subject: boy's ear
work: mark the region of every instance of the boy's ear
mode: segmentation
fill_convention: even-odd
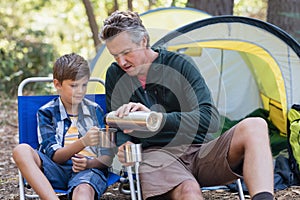
[[[62,86],[60,82],[56,79],[53,79],[53,82],[54,86],[57,90],[61,88]]]

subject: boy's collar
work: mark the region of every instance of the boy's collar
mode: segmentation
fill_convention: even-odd
[[[83,99],[81,103],[78,106],[78,116],[81,117],[88,115],[88,116],[91,115],[91,114],[87,106],[83,103],[84,99]],[[65,108],[62,102],[60,96],[59,98],[59,108],[61,115],[61,119],[63,120],[67,118],[68,118],[68,113],[67,113]]]

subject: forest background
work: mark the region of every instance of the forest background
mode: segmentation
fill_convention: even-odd
[[[53,0],[49,1],[41,0],[16,0],[12,1],[0,1],[0,95],[1,99],[12,99],[16,97],[17,87],[22,80],[31,76],[47,76],[51,74],[53,61],[61,55],[72,52],[77,52],[89,60],[93,59],[102,44],[98,37],[99,30],[100,30],[104,19],[115,10],[131,10],[141,13],[155,8],[175,6],[178,7],[190,7],[198,9],[213,16],[224,15],[232,15],[250,17],[255,18],[272,23],[288,33],[296,40],[300,41],[300,0],[71,0]]]
[[[196,8],[213,16],[224,15],[232,15],[250,17],[265,21],[275,25],[290,34],[296,41],[300,42],[300,0],[50,0],[16,0],[8,1],[0,0],[0,7],[0,149],[0,199],[13,200],[19,199],[17,169],[11,155],[15,145],[19,143],[18,137],[17,88],[23,79],[33,76],[51,76],[53,62],[61,55],[72,52],[78,53],[89,60],[93,60],[102,44],[98,37],[98,33],[102,26],[103,20],[115,10],[131,10],[141,13],[158,8],[171,6]],[[276,200],[295,199],[300,199],[300,186],[276,192]],[[237,195],[232,193],[217,192],[204,194],[206,199],[238,199]],[[120,199],[130,199],[130,196],[123,196],[113,188],[107,192],[111,194],[101,199]],[[28,90],[36,90],[45,88],[34,88],[39,86],[34,85]]]

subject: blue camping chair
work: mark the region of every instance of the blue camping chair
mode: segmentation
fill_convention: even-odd
[[[38,147],[37,124],[36,113],[39,108],[46,103],[58,95],[47,95],[23,96],[23,91],[25,86],[29,83],[46,82],[51,83],[53,79],[50,77],[32,77],[26,79],[21,82],[18,88],[18,111],[19,133],[19,143],[26,143],[36,149]],[[19,181],[20,199],[23,200],[26,198],[38,198],[38,195],[34,194],[29,194],[25,192],[26,183],[23,178],[19,170]],[[87,98],[96,102],[103,108],[104,112],[106,112],[105,99],[105,94],[87,94],[86,96]],[[109,186],[117,182],[125,183],[127,181],[125,178],[118,175],[110,171],[108,179],[108,186]],[[98,78],[92,78],[89,80],[99,84],[104,85],[104,81]],[[55,190],[58,195],[65,195],[66,191],[59,190]],[[120,188],[119,190],[125,194],[129,192]]]

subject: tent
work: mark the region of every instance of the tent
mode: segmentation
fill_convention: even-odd
[[[293,104],[300,104],[300,81],[296,78],[300,78],[300,46],[295,40],[284,31],[273,25],[256,19],[243,17],[231,16],[219,16],[213,17],[188,24],[171,32],[156,42],[153,46],[162,46],[170,50],[189,54],[197,64],[200,71],[204,77],[211,91],[216,104],[222,115],[234,120],[240,119],[257,109],[261,108],[268,111],[270,120],[279,130],[281,135],[285,136],[287,131],[287,112]]]
[[[146,12],[141,16],[147,28],[149,26],[150,37],[154,38],[151,42],[152,46],[161,46],[170,50],[190,55],[197,64],[210,89],[215,102],[221,114],[226,117],[232,120],[238,120],[259,109],[268,110],[268,118],[271,122],[279,131],[279,137],[274,136],[278,143],[286,143],[287,123],[287,113],[293,104],[300,104],[300,81],[296,79],[300,76],[300,46],[291,36],[279,28],[269,23],[252,18],[233,16],[222,16],[212,17],[199,11],[191,9],[175,8],[165,8]],[[103,78],[104,80],[106,69],[113,60],[107,51],[105,46],[103,46],[92,63],[92,75]],[[177,23],[165,29],[170,22],[162,22],[162,19],[167,20],[173,17],[178,17]],[[184,19],[187,15],[192,13],[195,14],[194,18],[179,22],[179,20]]]
[[[151,45],[168,33],[173,30],[189,23],[197,21],[200,19],[203,19],[211,17],[210,15],[202,11],[195,9],[191,8],[170,7],[166,8],[159,8],[145,12],[140,15],[144,25],[149,33],[150,37],[150,41]],[[105,79],[106,70],[109,66],[114,60],[112,56],[109,53],[105,45],[101,45],[103,46],[98,50],[97,54],[94,59],[90,63],[92,71],[92,76],[99,77]],[[103,88],[96,88],[96,90],[100,90]]]

